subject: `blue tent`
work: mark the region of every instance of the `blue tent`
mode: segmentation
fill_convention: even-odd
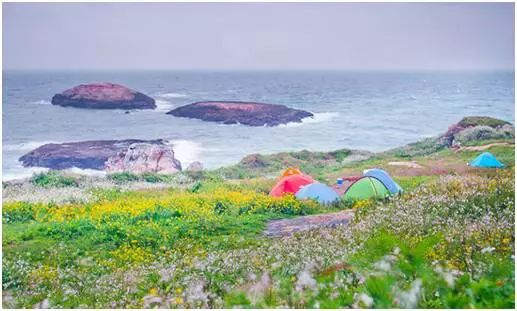
[[[387,172],[381,169],[373,168],[375,169],[372,169],[364,170],[362,175],[376,178],[384,184],[389,191],[393,194],[401,193],[403,190],[390,176]]]
[[[471,163],[470,161],[469,165],[474,167],[493,168],[499,168],[504,167],[504,164],[503,164],[497,160],[495,156],[489,152],[485,152],[476,157]]]
[[[330,204],[335,202],[339,200],[338,194],[331,188],[321,183],[313,183],[304,186],[295,194],[296,198],[301,199],[313,199],[317,200],[321,204]]]

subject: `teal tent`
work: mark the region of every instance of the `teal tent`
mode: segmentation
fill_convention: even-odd
[[[471,162],[468,164],[473,167],[492,168],[500,168],[504,167],[504,164],[503,164],[497,160],[495,156],[489,152],[484,152],[477,157]]]

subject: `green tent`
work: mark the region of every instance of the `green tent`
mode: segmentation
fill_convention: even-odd
[[[383,183],[377,179],[373,177],[366,176],[359,179],[355,182],[348,188],[344,194],[344,200],[349,200],[351,201],[368,199],[373,198],[380,199],[388,197],[391,193],[389,191]]]

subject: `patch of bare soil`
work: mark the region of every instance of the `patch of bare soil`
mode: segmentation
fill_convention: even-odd
[[[316,215],[298,217],[290,219],[274,220],[268,223],[265,231],[265,235],[275,237],[291,235],[297,232],[309,230],[324,227],[334,227],[348,224],[353,217],[353,210],[345,210],[340,212]]]
[[[456,152],[461,151],[467,150],[470,151],[482,151],[490,148],[494,146],[503,146],[505,145],[512,146],[515,144],[511,144],[507,142],[501,142],[497,143],[493,143],[485,145],[477,146],[473,146],[461,147],[455,150]]]
[[[400,166],[412,168],[423,168],[421,165],[415,162],[407,161],[398,161],[394,162],[389,162],[388,165],[395,166]]]

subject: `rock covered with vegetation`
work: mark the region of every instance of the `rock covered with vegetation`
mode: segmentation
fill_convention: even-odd
[[[514,138],[514,127],[511,123],[501,120],[489,117],[472,116],[474,117],[466,117],[457,123],[450,126],[447,132],[440,137],[440,142],[449,147],[454,147],[474,141],[491,139]]]
[[[302,119],[314,116],[309,112],[291,108],[281,105],[250,102],[209,101],[205,102],[199,102],[176,108],[166,113],[168,114],[180,117],[194,118],[206,121],[218,122],[226,124],[240,124],[252,126],[276,126],[293,122],[302,122]]]
[[[386,153],[397,154],[403,157],[408,157],[426,155],[434,153],[447,148],[458,148],[462,146],[476,145],[482,143],[488,143],[492,141],[506,142],[513,143],[515,136],[515,128],[511,123],[498,119],[490,117],[473,116],[464,118],[457,123],[450,126],[444,134],[434,137],[430,137],[408,145],[390,150]]]
[[[124,86],[117,84],[105,82],[106,83],[95,83],[78,85],[59,94],[54,95],[51,101],[53,105],[68,107],[95,109],[155,109],[156,105],[154,99],[142,93],[130,89]]]

